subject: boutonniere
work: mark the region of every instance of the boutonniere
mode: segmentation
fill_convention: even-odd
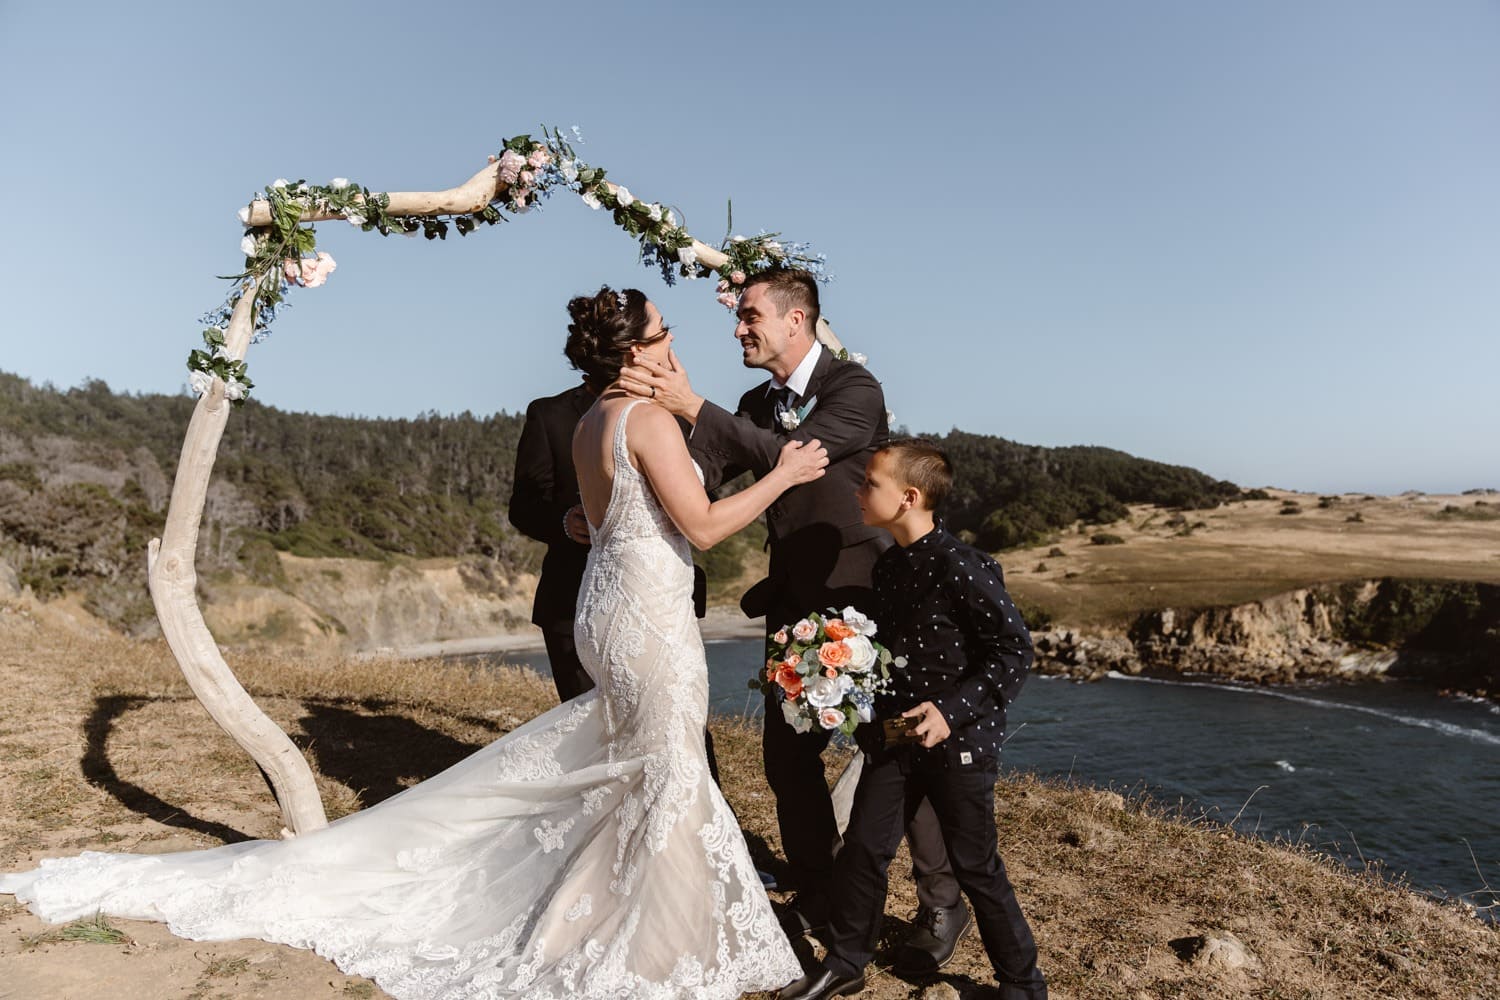
[[[812,396],[800,407],[789,407],[781,403],[777,403],[776,419],[783,429],[790,432],[796,430],[811,412],[817,402],[817,396]]]

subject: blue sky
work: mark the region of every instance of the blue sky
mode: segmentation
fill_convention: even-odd
[[[1500,4],[1472,2],[800,3],[567,5],[331,3],[302,7],[10,0],[0,5],[0,196],[9,237],[0,243],[0,369],[65,387],[96,376],[118,390],[179,392],[200,314],[222,299],[221,275],[239,267],[237,207],[271,179],[349,177],[374,189],[428,190],[462,182],[508,137],[547,122],[581,127],[584,155],[640,196],[676,205],[700,239],[718,242],[732,197],[736,231],[779,230],[826,253],[835,276],[823,306],[849,347],[866,353],[900,422],[921,431],[961,428],[1040,445],[1100,444],[1253,485],[1386,492],[1500,486],[1500,336]],[[285,409],[364,415],[513,411],[574,381],[561,355],[567,297],[606,283],[644,288],[679,331],[679,351],[702,392],[730,403],[757,375],[739,366],[730,320],[705,281],[665,289],[604,214],[558,197],[541,212],[446,243],[388,238],[325,222],[318,240],[340,263],[326,287],[301,292],[248,359],[258,399]]]

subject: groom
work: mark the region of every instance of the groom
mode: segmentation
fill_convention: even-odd
[[[750,618],[765,615],[768,632],[794,623],[811,612],[852,605],[862,611],[872,607],[871,574],[875,560],[892,542],[885,532],[865,526],[855,498],[868,458],[889,438],[882,386],[862,365],[837,359],[814,337],[820,311],[816,282],[805,272],[787,269],[765,272],[749,279],[739,302],[735,332],[745,367],[763,369],[771,378],[745,393],[733,415],[693,392],[683,366],[672,356],[670,365],[628,368],[621,383],[632,392],[655,400],[694,425],[689,445],[710,490],[749,469],[758,479],[773,468],[785,441],[819,439],[827,450],[830,462],[822,479],[790,489],[766,511],[770,556],[769,575],[747,593],[740,604]],[[763,753],[767,778],[776,799],[781,841],[798,891],[794,919],[803,931],[821,928],[826,921],[828,889],[837,830],[821,756],[831,734],[823,729],[798,734],[782,715],[779,692],[771,694],[764,714]],[[906,965],[929,966],[946,962],[968,922],[931,805],[924,803],[907,829],[921,908]]]

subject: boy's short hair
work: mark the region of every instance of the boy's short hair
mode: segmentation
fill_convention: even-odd
[[[926,510],[935,510],[950,492],[953,479],[953,465],[945,452],[933,441],[921,438],[892,439],[875,453],[890,455],[893,472],[902,487],[914,487],[920,491]]]

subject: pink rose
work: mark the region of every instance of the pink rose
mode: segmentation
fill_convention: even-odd
[[[315,257],[284,261],[283,272],[288,280],[309,288],[320,287],[337,267],[336,262],[327,252],[318,252]]]
[[[782,628],[773,635],[773,641],[782,646],[786,645],[788,641],[788,634],[785,628]]]
[[[502,154],[499,161],[499,179],[507,185],[514,184],[526,162],[520,155],[511,150],[507,149]]]
[[[830,707],[820,709],[818,715],[818,721],[823,728],[829,730],[839,728],[845,720],[845,713],[839,708]]]
[[[795,624],[792,628],[792,634],[795,639],[800,642],[809,642],[817,635],[817,626],[808,619],[802,619]]]
[[[733,284],[740,285],[744,284],[746,277],[745,272],[738,270],[731,272],[730,280]]]
[[[729,309],[733,310],[737,308],[737,298],[733,293],[725,292],[717,295],[716,298],[719,303]]]
[[[717,285],[716,291],[721,293],[728,292],[731,286],[727,279],[721,279]]]
[[[532,151],[528,156],[526,161],[529,166],[535,169],[543,167],[551,161],[550,153],[545,149],[539,148]]]
[[[802,662],[802,657],[798,654],[794,652],[788,654],[785,660],[785,664],[790,667],[795,668]]]
[[[303,260],[303,285],[310,288],[322,285],[337,266],[333,258],[325,252],[318,252],[314,261]],[[309,263],[313,264],[309,273]]]
[[[519,183],[528,187],[532,185],[535,179],[534,173],[529,170],[521,170],[518,176]]]
[[[834,668],[841,668],[847,666],[852,658],[852,651],[841,641],[824,642],[818,649],[818,659],[825,667]]]

